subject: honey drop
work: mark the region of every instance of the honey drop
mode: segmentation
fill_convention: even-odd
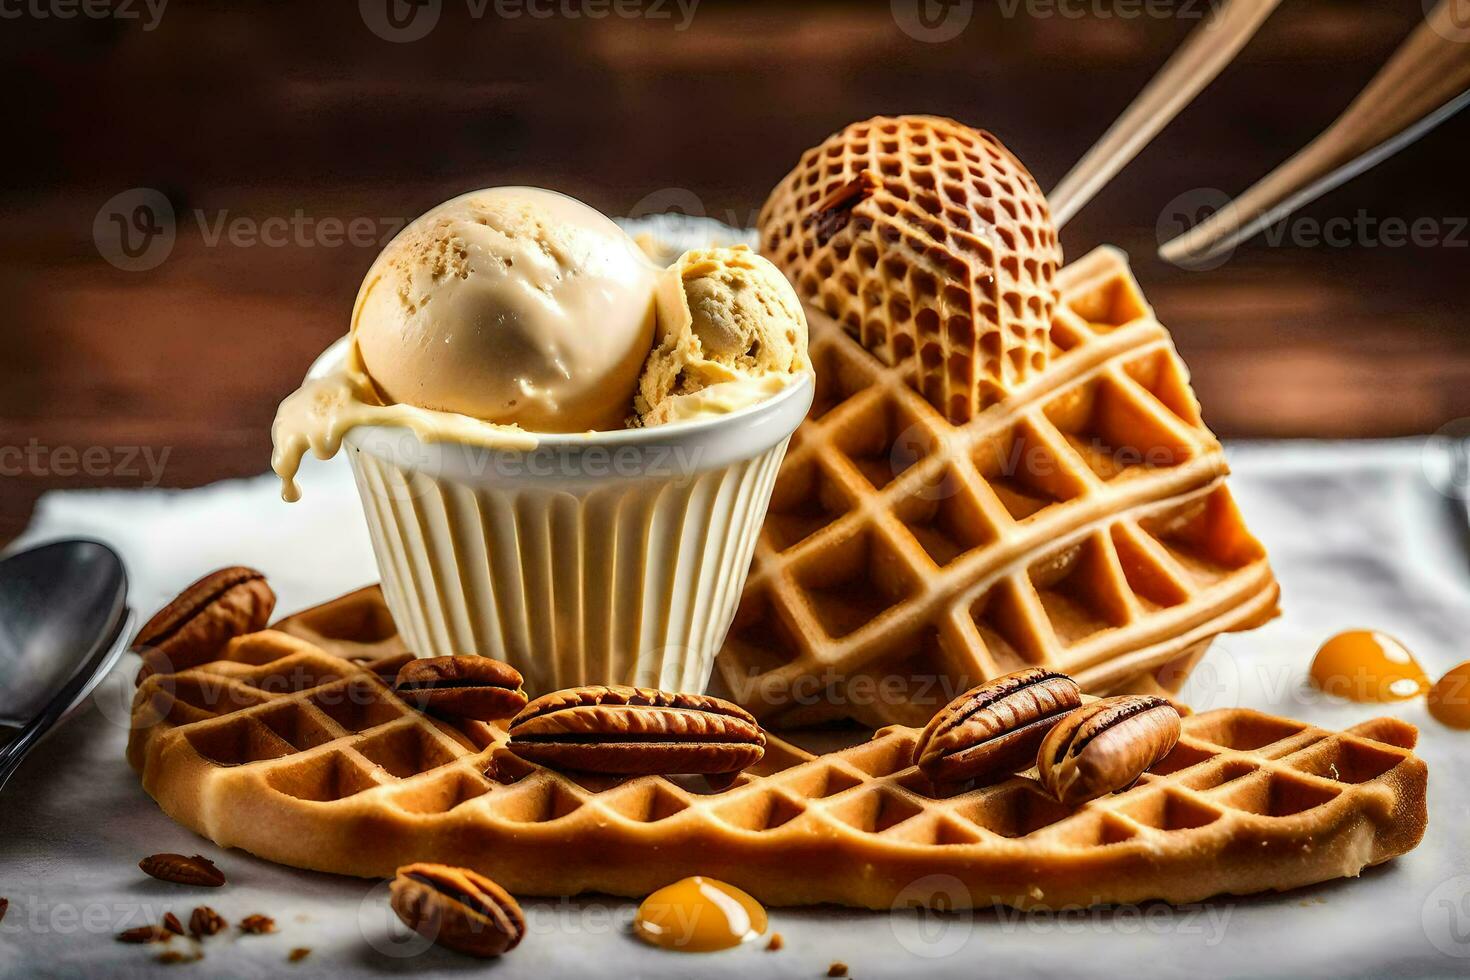
[[[755,938],[765,931],[768,922],[766,910],[747,893],[726,883],[701,876],[693,876],[662,888],[649,895],[641,904],[634,920],[634,930],[641,939],[660,948],[688,952],[707,952],[730,948]]]
[[[1427,697],[1428,708],[1431,715],[1446,726],[1459,729],[1470,729],[1470,660],[1452,669],[1431,688]]]
[[[1410,652],[1398,641],[1380,632],[1365,630],[1353,630],[1338,634],[1324,643],[1317,653],[1311,666],[1310,675],[1316,686],[1325,693],[1357,702],[1383,703],[1407,700],[1423,695],[1429,688],[1428,677]]]

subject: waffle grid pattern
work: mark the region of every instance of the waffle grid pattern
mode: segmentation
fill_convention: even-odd
[[[981,681],[1033,664],[1072,674],[1091,692],[1112,691],[1177,662],[1175,685],[1215,633],[1257,625],[1275,613],[1277,590],[1262,549],[1245,528],[1223,481],[1228,469],[1220,444],[1203,424],[1182,363],[1117,251],[1104,247],[1065,268],[1050,340],[1057,352],[1049,371],[962,427],[950,424],[915,390],[910,366],[888,367],[820,313],[811,314],[812,355],[820,384],[815,406],[794,439],[779,477],[733,631],[717,664],[727,691],[768,724],[800,724],[848,713],[867,723],[920,725],[949,699]]]
[[[786,272],[806,300],[824,309],[889,365],[912,365],[916,387],[953,421],[965,421],[1047,367],[1047,335],[1055,299],[1052,281],[1061,264],[1061,252],[1044,196],[1026,168],[992,135],[939,117],[876,118],[848,127],[806,153],[796,168],[776,186],[758,221],[763,252]]]
[[[1424,766],[1412,753],[1414,728],[1385,718],[1339,733],[1240,709],[1187,717],[1179,746],[1132,790],[1074,809],[1054,802],[1027,773],[990,788],[935,787],[908,763],[918,731],[893,727],[854,747],[818,757],[774,737],[760,766],[720,788],[702,779],[577,777],[541,769],[506,752],[499,728],[472,723],[460,730],[422,716],[400,701],[370,670],[284,632],[267,631],[235,640],[224,661],[148,680],[139,691],[129,758],[165,811],[202,834],[273,860],[338,873],[383,877],[412,860],[445,861],[473,866],[518,894],[572,894],[589,890],[638,896],[689,873],[716,874],[774,905],[832,902],[882,908],[904,899],[906,885],[937,869],[963,883],[960,904],[1069,905],[1162,899],[1191,902],[1217,893],[1291,887],[1357,871],[1413,847],[1423,830]],[[363,636],[326,637],[322,641],[356,655]],[[360,592],[341,607],[361,608],[382,598]],[[812,861],[811,874],[790,872]]]

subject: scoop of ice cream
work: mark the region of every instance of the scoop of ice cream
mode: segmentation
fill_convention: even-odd
[[[793,376],[808,370],[806,321],[801,304],[790,284],[775,266],[745,246],[689,250],[672,263],[658,278],[657,299],[659,343],[648,357],[639,386],[636,408],[644,426],[688,416],[686,396],[734,382],[743,382],[742,390],[758,391],[745,382],[769,376]],[[705,398],[712,406],[730,401]]]
[[[654,289],[658,272],[628,235],[601,213],[565,195],[537,188],[507,187],[471,192],[438,206],[405,228],[375,262],[358,293],[352,328],[360,362],[381,394],[391,401],[546,433],[623,427],[654,332]]]

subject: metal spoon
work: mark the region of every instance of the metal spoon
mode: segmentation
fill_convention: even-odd
[[[0,789],[39,741],[86,697],[122,654],[129,615],[127,604],[127,577],[119,556],[104,544],[85,540],[69,540],[47,544],[0,560],[0,729],[16,729],[12,737],[0,749]]]

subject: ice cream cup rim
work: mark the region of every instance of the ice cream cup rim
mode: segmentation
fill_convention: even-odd
[[[807,369],[775,394],[729,413],[675,421],[642,428],[564,433],[526,432],[536,440],[535,449],[583,449],[596,446],[627,447],[655,446],[673,439],[682,440],[746,422],[761,416],[780,414],[789,402],[804,399],[808,405],[800,414],[804,419],[814,395],[815,373]],[[337,368],[345,357],[350,337],[344,336],[333,343],[314,361],[307,373],[308,380],[320,377]],[[356,429],[409,430],[404,426],[377,424],[356,427],[348,432],[347,439],[352,442]],[[456,444],[454,439],[437,440],[447,445]]]

